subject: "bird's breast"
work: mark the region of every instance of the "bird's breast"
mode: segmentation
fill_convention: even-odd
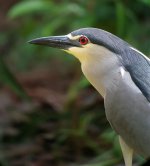
[[[116,132],[123,138],[126,143],[127,144],[137,152],[143,155],[143,156],[150,157],[150,108],[150,104],[140,90],[135,84],[132,79],[129,73],[125,71],[124,76],[123,78],[119,80],[118,84],[116,89],[109,89],[106,91],[106,95],[104,100],[105,104],[105,109],[107,118],[110,123]]]
[[[81,63],[81,67],[83,72],[85,76],[88,80],[103,97],[104,97],[106,93],[106,89],[115,88],[117,85],[117,83],[120,78],[117,77],[121,77],[121,73],[120,66],[118,59],[116,57],[108,56],[104,56],[106,57],[94,59],[89,61],[84,61],[84,63]]]

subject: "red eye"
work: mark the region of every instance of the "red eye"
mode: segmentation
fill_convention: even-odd
[[[80,44],[82,45],[86,45],[88,42],[88,38],[85,36],[81,36],[79,39]]]

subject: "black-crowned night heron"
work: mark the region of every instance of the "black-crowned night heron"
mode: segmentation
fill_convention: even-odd
[[[78,58],[81,63],[81,67],[84,74],[91,84],[96,88],[99,93],[103,96],[104,100],[105,109],[107,118],[112,127],[116,132],[119,136],[119,138],[126,166],[132,166],[132,157],[134,152],[138,153],[147,158],[150,157],[150,60],[142,53],[121,39],[114,35],[110,33],[100,29],[92,28],[84,28],[72,32],[69,34],[64,36],[60,36],[44,37],[35,39],[30,41],[30,43],[35,44],[45,45],[62,49]]]

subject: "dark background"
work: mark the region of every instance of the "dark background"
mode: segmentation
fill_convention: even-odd
[[[104,29],[113,33],[122,38],[147,55],[150,55],[150,0],[73,0],[0,0],[0,166],[81,166],[109,166],[116,165],[118,166],[123,164],[122,154],[119,146],[117,137],[110,127],[105,117],[102,98],[93,88],[83,76],[81,72],[79,62],[73,57],[59,50],[45,47],[29,45],[27,41],[37,37],[66,34],[76,29],[84,27],[94,27]],[[143,162],[142,157],[137,156],[133,159],[136,166]]]

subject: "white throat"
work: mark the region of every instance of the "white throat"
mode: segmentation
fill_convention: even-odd
[[[89,81],[97,90],[104,98],[106,94],[106,90],[109,89],[115,88],[119,79],[117,78],[120,77],[123,73],[124,68],[120,68],[119,63],[119,61],[116,55],[107,49],[103,47],[99,47],[100,50],[96,50],[99,52],[95,53],[91,59],[91,55],[85,55],[87,56],[86,59],[88,60],[84,60],[81,64],[82,70],[84,74]]]

